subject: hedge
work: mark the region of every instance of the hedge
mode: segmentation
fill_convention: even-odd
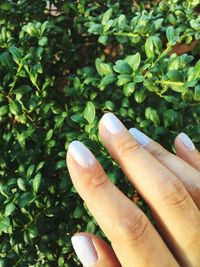
[[[87,231],[105,237],[72,185],[66,166],[66,151],[70,142],[77,139],[83,142],[90,148],[101,163],[112,181],[131,198],[151,217],[149,209],[137,193],[130,185],[121,170],[111,158],[101,143],[98,133],[98,123],[103,113],[110,111],[116,114],[128,128],[135,126],[170,150],[174,151],[173,140],[179,132],[184,131],[191,137],[197,148],[200,148],[200,74],[199,45],[200,33],[199,0],[139,1],[120,0],[116,1],[106,0],[56,0],[49,1],[19,0],[3,0],[0,4],[0,172],[0,267],[15,266],[66,266],[80,266],[71,246],[70,238],[76,231]]]

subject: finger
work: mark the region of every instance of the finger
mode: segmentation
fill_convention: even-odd
[[[89,266],[98,267],[120,267],[121,265],[118,260],[113,250],[105,241],[98,237],[94,235],[87,233],[76,233],[72,238],[72,243],[77,256],[83,265],[85,267],[91,267]]]
[[[172,172],[181,180],[192,197],[194,201],[200,210],[200,173],[194,167],[190,166],[187,162],[173,154],[168,151],[159,144],[137,129],[132,127],[129,131],[137,141],[139,143],[149,152],[165,166]],[[180,138],[176,139],[176,143],[178,148],[179,153],[180,149],[184,149],[183,145],[179,139]],[[191,153],[189,152],[194,151],[189,149],[187,153],[185,148],[185,155]],[[194,150],[195,152],[192,154],[198,154],[198,151]],[[195,156],[193,162],[195,162]],[[184,156],[184,154],[181,155]],[[200,157],[199,160],[200,162]]]
[[[198,209],[191,197],[180,180],[160,162],[152,155],[141,146],[137,142],[120,121],[111,113],[106,113],[102,118],[100,122],[99,131],[102,141],[112,156],[120,165],[122,169],[131,182],[140,193],[152,209],[157,215],[157,217],[162,225],[163,230],[170,241],[173,250],[176,251],[176,255],[182,265],[190,266],[197,265],[200,261],[200,256],[199,252],[200,242],[197,238],[197,234],[200,235],[200,214]],[[196,242],[196,248],[190,246],[191,244]],[[194,222],[191,224],[187,222]]]
[[[178,135],[175,140],[176,154],[181,158],[199,171],[200,171],[200,154],[198,150],[196,150],[194,145],[192,141],[185,133],[182,133]]]
[[[90,151],[81,143],[77,141],[75,141],[70,144],[67,155],[67,165],[74,185],[81,197],[85,200],[86,204],[105,234],[111,242],[114,250],[122,266],[127,267],[137,266],[140,267],[145,267],[147,262],[149,267],[153,267],[157,266],[157,255],[160,255],[159,266],[177,266],[176,262],[164,243],[147,218],[141,210],[130,200],[113,184],[108,179],[102,167]]]

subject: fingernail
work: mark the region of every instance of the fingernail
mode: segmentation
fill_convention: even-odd
[[[98,256],[96,250],[94,246],[91,238],[87,236],[77,235],[76,235],[71,238],[71,239],[73,247],[77,256],[83,265],[85,267],[91,267],[95,265],[98,259]]]
[[[186,148],[190,150],[195,150],[195,147],[192,141],[188,136],[188,135],[182,132],[182,134],[181,132],[178,136],[178,139],[179,137],[181,141]]]
[[[151,139],[146,135],[142,132],[135,128],[131,128],[130,130],[129,128],[129,131],[138,142],[139,143],[143,146],[147,146],[150,143]]]
[[[125,129],[126,129],[124,125],[122,123],[114,114],[110,113],[105,113],[107,114],[104,114],[101,120],[101,122],[106,129],[112,134],[115,134],[121,132]]]
[[[72,141],[74,142],[70,143],[68,150],[68,152],[76,161],[80,166],[85,167],[91,167],[95,162],[96,161],[94,156],[90,151],[84,144],[79,141]]]

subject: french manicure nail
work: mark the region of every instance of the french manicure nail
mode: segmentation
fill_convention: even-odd
[[[94,246],[91,238],[87,236],[77,235],[76,235],[71,238],[72,244],[77,256],[83,265],[85,267],[91,267],[95,265],[98,259],[98,256],[96,250]]]
[[[182,132],[182,134],[181,132],[178,136],[178,139],[179,137],[181,141],[186,148],[190,150],[195,150],[195,147],[192,141],[188,136],[188,135]]]
[[[151,139],[146,135],[142,132],[135,128],[131,128],[130,130],[129,128],[129,131],[138,142],[139,143],[143,146],[145,147],[146,146],[150,143]]]
[[[126,129],[124,125],[122,123],[114,114],[110,113],[105,113],[107,114],[104,114],[101,120],[101,122],[106,129],[112,134],[115,134],[121,132],[125,129]]]
[[[84,144],[79,141],[73,141],[69,146],[68,151],[70,154],[76,161],[79,165],[83,167],[87,167],[87,168],[92,166],[95,162],[96,161],[94,156],[91,152]]]

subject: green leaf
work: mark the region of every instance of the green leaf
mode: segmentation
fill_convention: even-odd
[[[74,213],[74,218],[78,219],[82,217],[84,213],[83,208],[78,206],[78,207],[75,208]]]
[[[71,116],[71,120],[75,122],[81,124],[79,123],[83,123],[86,124],[87,122],[83,117],[78,114],[75,114]]]
[[[26,176],[27,174],[27,179],[31,178],[32,175],[35,169],[35,164],[31,164],[28,168],[27,172]]]
[[[106,25],[108,21],[111,17],[113,12],[113,9],[111,8],[107,10],[104,14],[102,18],[102,25]]]
[[[66,167],[66,160],[61,160],[57,162],[55,166],[55,169],[58,170],[62,169],[66,169],[67,165]]]
[[[38,41],[38,45],[44,47],[42,46],[46,46],[48,43],[48,38],[47,37],[43,37]]]
[[[169,43],[171,45],[175,45],[178,40],[178,37],[176,31],[173,26],[169,26],[166,31],[166,35]]]
[[[182,73],[180,71],[176,70],[171,70],[167,72],[167,77],[172,81],[178,82],[179,80],[181,82],[183,79]]]
[[[130,96],[134,93],[135,89],[135,83],[134,82],[130,82],[130,83],[125,84],[123,88],[123,92],[125,96],[129,97]]]
[[[11,11],[12,7],[12,4],[8,2],[5,2],[0,4],[0,9],[4,10],[5,11]]]
[[[183,123],[183,119],[181,114],[176,111],[172,110],[174,109],[168,109],[170,110],[166,110],[163,115],[163,119],[164,125],[166,128],[170,128],[174,129],[179,130],[182,128]]]
[[[129,75],[121,74],[123,75],[119,75],[118,78],[117,85],[120,86],[124,85],[132,81],[134,79]]]
[[[132,56],[128,56],[126,59],[127,62],[131,67],[134,72],[139,68],[141,61],[141,57],[139,52],[137,53],[136,54]]]
[[[30,204],[34,201],[34,197],[32,193],[30,192],[27,192],[23,193],[21,196],[20,194],[19,203],[19,207],[20,209]]]
[[[22,113],[22,108],[20,104],[17,100],[13,100],[15,101],[11,101],[9,104],[10,112],[14,115],[18,115]]]
[[[154,49],[155,53],[159,55],[160,53],[161,55],[162,49],[162,40],[157,36],[153,36],[151,37],[154,47]]]
[[[11,56],[8,52],[2,52],[4,53],[0,54],[0,63],[3,67],[7,68],[7,70],[11,73],[15,72],[14,71],[14,65],[13,60]]]
[[[0,234],[6,230],[7,230],[10,225],[10,218],[8,217],[3,218],[0,222]]]
[[[97,58],[95,62],[95,64],[97,71],[98,72],[100,76],[104,76],[106,75],[113,74],[113,70],[111,66],[109,64],[103,63],[101,59],[99,58]]]
[[[160,120],[159,116],[158,111],[150,107],[149,107],[145,109],[145,115],[146,119],[152,121],[156,127],[157,126],[160,124]]]
[[[27,184],[25,180],[21,178],[20,177],[17,181],[17,184],[20,190],[25,191],[27,190]]]
[[[20,86],[15,89],[10,93],[14,94],[18,94],[23,95],[28,93],[32,91],[32,88],[28,85],[23,85],[21,86]]]
[[[33,189],[34,193],[37,193],[39,189],[41,182],[41,177],[42,179],[41,173],[37,173],[33,180]]]
[[[198,60],[196,64],[194,69],[195,75],[194,79],[200,79],[200,60]]]
[[[87,121],[89,124],[93,124],[95,117],[95,107],[93,103],[91,102],[87,102],[87,104],[84,110],[84,117]]]
[[[200,85],[198,85],[195,87],[194,100],[199,101],[200,101]]]
[[[45,31],[48,27],[49,21],[48,20],[44,22],[41,26],[41,30],[40,34],[43,35]]]
[[[76,76],[73,80],[74,88],[78,90],[79,89],[81,88],[81,82],[79,78],[77,77]]]
[[[176,17],[171,13],[167,15],[169,16],[166,17],[166,21],[170,24],[175,26],[177,22]]]
[[[106,86],[115,82],[116,81],[116,77],[115,74],[110,74],[106,76],[101,80],[100,86]]]
[[[95,232],[96,227],[93,221],[92,220],[88,222],[87,226],[86,231],[92,234],[96,233]]]
[[[88,30],[89,33],[92,33],[97,35],[102,33],[103,27],[101,24],[97,24],[93,23],[93,24]]]
[[[101,35],[100,37],[99,35],[98,42],[106,46],[108,42],[109,38],[107,35]]]
[[[58,267],[63,267],[65,262],[65,258],[62,256],[61,255],[58,259]],[[66,267],[67,267],[67,266],[66,265]]]
[[[173,41],[175,34],[175,30],[173,26],[169,26],[166,31],[167,38],[169,42],[172,41]]]
[[[52,138],[54,131],[55,130],[51,129],[47,132],[46,136],[45,141],[48,141]]]
[[[171,95],[166,95],[162,97],[166,100],[166,101],[175,105],[177,105],[179,101],[177,98]]]
[[[105,107],[104,105],[105,109],[111,110],[109,111],[114,111],[115,109],[115,104],[111,101],[106,101],[105,103]]]
[[[9,110],[9,109],[7,105],[3,105],[5,106],[0,107],[0,116],[3,116],[7,114]]]
[[[16,207],[13,203],[8,203],[10,204],[6,205],[6,207],[5,211],[4,216],[7,217],[13,213]]]
[[[134,97],[136,102],[140,104],[144,102],[147,96],[147,91],[143,88],[140,89],[136,91],[135,90]]]
[[[28,226],[27,230],[28,232],[28,236],[32,239],[37,237],[39,233],[36,225],[35,224],[31,224],[33,225]]]
[[[19,65],[21,63],[22,57],[20,52],[18,48],[14,46],[13,46],[9,48],[9,50],[12,55],[14,61]]]
[[[5,101],[6,100],[6,96],[4,94],[0,93],[0,103]]]
[[[162,26],[162,24],[164,20],[163,18],[160,18],[154,21],[153,22],[153,26],[155,31],[160,30]]]
[[[35,170],[35,172],[37,172],[42,169],[46,162],[45,161],[41,161],[37,166]]]
[[[132,72],[131,66],[124,60],[120,60],[116,61],[116,63],[113,68],[115,71],[121,74],[131,74]]]
[[[145,45],[145,52],[148,58],[153,58],[154,56],[154,51],[153,47],[154,49],[153,42],[153,41],[151,37],[150,37],[146,40]]]

